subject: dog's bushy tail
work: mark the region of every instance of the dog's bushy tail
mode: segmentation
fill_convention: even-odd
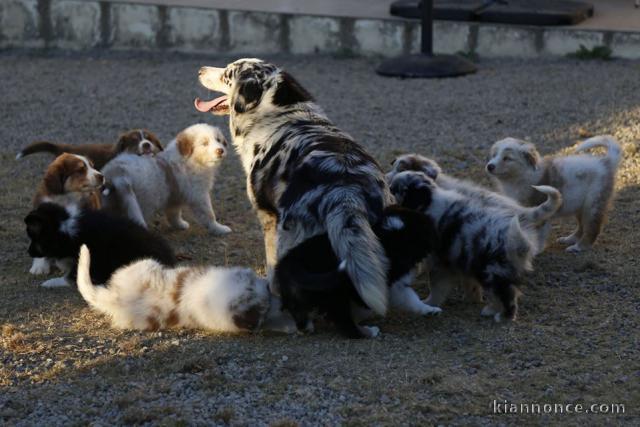
[[[587,151],[595,147],[604,147],[607,149],[607,153],[603,160],[610,164],[613,170],[617,170],[622,157],[622,147],[612,135],[600,135],[588,139],[584,141],[574,150],[578,153]]]
[[[333,205],[326,217],[326,226],[330,242],[336,256],[340,261],[340,268],[344,270],[351,280],[356,290],[366,305],[377,314],[382,315],[386,313],[388,305],[388,288],[387,281],[388,261],[383,247],[372,229],[368,219],[366,204],[359,194],[345,192],[340,194],[340,200]]]
[[[58,144],[46,141],[37,141],[30,144],[24,148],[17,154],[16,159],[19,159],[28,155],[40,152],[47,152],[57,156],[65,152],[73,152],[72,146],[67,144]]]
[[[90,272],[90,266],[91,262],[90,251],[86,245],[82,245],[78,262],[77,271],[77,284],[79,292],[88,304],[94,308],[100,311],[106,312],[105,307],[108,306],[110,299],[110,294],[107,288],[96,286],[92,283]]]
[[[529,224],[538,225],[551,218],[558,210],[561,206],[563,201],[561,193],[555,188],[550,186],[543,185],[539,186],[531,186],[536,190],[547,195],[547,200],[540,205],[526,209],[520,216],[520,220]]]
[[[509,260],[520,273],[524,271],[530,271],[533,269],[532,264],[535,245],[522,230],[518,216],[514,216],[510,222],[506,237],[506,255]]]

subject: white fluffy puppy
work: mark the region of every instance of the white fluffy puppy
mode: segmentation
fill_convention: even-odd
[[[547,156],[542,159],[533,144],[513,138],[507,138],[494,143],[491,149],[491,158],[485,169],[495,181],[501,192],[526,206],[532,206],[540,203],[544,196],[532,189],[532,185],[550,185],[561,191],[563,198],[563,205],[557,213],[558,216],[575,215],[578,225],[576,229],[571,235],[558,239],[560,243],[570,245],[566,251],[577,252],[590,248],[597,238],[605,221],[614,194],[615,178],[622,154],[620,145],[612,136],[595,136],[582,142],[576,149],[576,153],[581,153],[595,147],[604,147],[608,150],[604,157],[581,154],[566,156]]]
[[[159,211],[164,211],[171,226],[178,229],[186,229],[190,225],[182,217],[182,210],[185,205],[191,209],[198,222],[215,234],[225,234],[231,232],[230,228],[217,222],[212,206],[210,193],[213,187],[215,173],[227,151],[227,140],[218,128],[205,124],[195,124],[181,131],[171,143],[155,157],[121,154],[109,162],[102,171],[108,181],[107,188],[103,193],[103,204],[107,209],[121,213],[146,227],[149,220]]]
[[[223,332],[251,331],[265,329],[291,333],[296,331],[296,325],[291,316],[281,310],[280,300],[269,292],[267,280],[259,277],[250,269],[237,267],[232,268],[216,267],[188,267],[168,268],[151,259],[140,260],[115,271],[105,286],[92,284],[90,273],[90,253],[87,245],[82,245],[80,252],[77,275],[78,290],[92,308],[109,316],[114,327],[120,328],[153,331],[171,327],[200,328]]]

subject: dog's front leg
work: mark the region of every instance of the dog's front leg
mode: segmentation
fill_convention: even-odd
[[[266,261],[267,277],[271,278],[274,275],[272,274],[278,259],[277,256],[277,216],[269,212],[262,210],[258,210],[258,218],[262,226],[264,234],[264,238]]]
[[[192,201],[190,206],[198,222],[205,227],[210,233],[218,235],[224,235],[229,233],[232,231],[230,227],[224,225],[217,222],[215,214],[212,207],[211,199],[209,193],[205,193],[202,197]]]

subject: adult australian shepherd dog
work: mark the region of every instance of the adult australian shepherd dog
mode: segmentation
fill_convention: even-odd
[[[384,207],[393,201],[380,166],[353,138],[333,125],[308,92],[290,75],[277,67],[258,59],[240,59],[223,68],[202,67],[199,72],[199,82],[208,89],[222,93],[221,97],[208,101],[196,99],[195,106],[198,111],[230,116],[230,132],[247,176],[247,191],[264,229],[268,271],[272,271],[277,261],[292,248],[310,237],[326,232],[336,257],[344,262],[345,271],[365,304],[378,314],[385,314],[388,303],[387,269],[389,264],[383,248],[371,227],[381,220]],[[277,282],[272,282],[272,291],[278,292]]]

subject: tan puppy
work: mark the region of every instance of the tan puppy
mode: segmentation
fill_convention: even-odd
[[[165,150],[154,157],[133,155],[125,153],[119,155],[106,165],[103,172],[108,181],[103,197],[105,208],[122,214],[146,227],[148,221],[157,213],[163,210],[171,226],[178,229],[186,229],[190,225],[182,217],[183,207],[189,207],[200,224],[207,228],[209,232],[216,234],[226,234],[230,232],[230,228],[217,222],[212,206],[210,193],[213,187],[215,172],[226,155],[227,149],[227,140],[218,128],[205,124],[195,124],[181,131]]]
[[[550,185],[561,191],[563,198],[563,204],[556,216],[575,216],[578,224],[577,228],[571,235],[557,239],[560,243],[569,245],[566,251],[577,252],[588,249],[596,240],[603,226],[614,195],[615,177],[622,155],[620,145],[612,136],[594,136],[580,144],[576,149],[576,153],[581,153],[596,147],[605,147],[608,151],[603,157],[581,154],[566,156],[549,156],[541,157],[533,144],[513,138],[506,138],[495,143],[491,149],[491,158],[486,166],[486,170],[494,180],[501,192],[526,206],[532,206],[540,203],[543,196],[532,189],[532,185]]]

